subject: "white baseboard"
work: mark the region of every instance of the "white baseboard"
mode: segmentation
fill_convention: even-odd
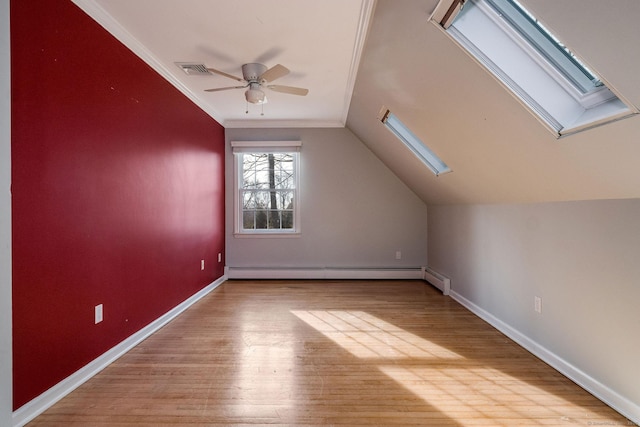
[[[224,275],[142,329],[120,343],[51,388],[13,412],[12,417],[14,427],[19,427],[23,426],[102,370],[184,311],[228,279]]]
[[[391,280],[414,279],[418,280],[423,279],[423,274],[420,267],[394,268],[332,268],[328,267],[310,268],[300,268],[278,267],[271,268],[251,267],[225,267],[225,275],[230,279],[283,279],[314,280],[318,279],[331,280],[346,280],[353,279],[376,280]]]
[[[636,425],[640,425],[640,406],[621,395],[574,366],[523,334],[502,321],[453,290],[450,290],[450,296],[473,313],[497,329],[518,344],[570,379],[581,387],[630,420]]]

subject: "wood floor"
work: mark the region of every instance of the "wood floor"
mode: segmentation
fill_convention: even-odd
[[[453,301],[425,283],[418,281],[234,281],[226,282],[194,306],[31,422],[28,426],[99,426],[330,425],[510,426],[631,425],[627,420]]]

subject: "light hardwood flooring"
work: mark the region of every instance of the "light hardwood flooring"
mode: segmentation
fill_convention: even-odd
[[[116,426],[317,425],[321,426],[392,425],[449,426],[633,425],[623,417],[440,292],[421,281],[229,281],[223,285],[31,422],[28,426]]]

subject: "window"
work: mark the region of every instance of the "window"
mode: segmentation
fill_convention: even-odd
[[[446,173],[451,172],[451,169],[437,156],[402,122],[389,110],[383,107],[378,117],[385,126],[399,139],[437,176]]]
[[[441,0],[430,20],[435,23],[490,72],[533,112],[540,121],[558,137],[574,133],[638,113],[636,108],[625,102],[570,50],[561,42],[535,17],[516,0]]]
[[[300,141],[270,142],[236,141],[231,143],[235,164],[235,234],[240,235],[261,235],[265,236],[284,235],[294,235],[300,232],[299,220],[298,173]]]

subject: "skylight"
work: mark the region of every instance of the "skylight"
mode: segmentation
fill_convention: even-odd
[[[379,116],[379,118],[384,125],[399,139],[437,176],[446,173],[453,171],[434,153],[402,122],[389,110],[383,107]]]
[[[626,103],[599,78],[596,73],[580,59],[517,0],[441,0],[433,14],[431,19],[513,93],[544,125],[558,136],[563,136],[626,117],[638,112],[636,108]]]
[[[577,57],[569,48],[562,43],[534,16],[519,3],[515,0],[486,0],[496,11],[516,29],[531,45],[563,74],[571,83],[583,93],[588,93],[603,85],[593,72],[584,64]]]

